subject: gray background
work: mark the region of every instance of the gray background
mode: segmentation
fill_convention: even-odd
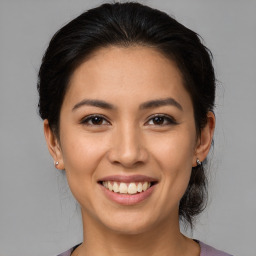
[[[67,186],[64,174],[56,170],[46,148],[43,135],[43,126],[36,109],[38,98],[36,88],[37,73],[42,55],[52,35],[63,25],[86,9],[96,6],[104,1],[91,2],[83,0],[0,0],[0,165],[0,256],[51,256],[61,252],[82,240],[82,230],[79,210]],[[199,33],[213,53],[218,82],[216,109],[217,121],[217,129],[215,135],[215,145],[210,157],[210,198],[208,208],[201,216],[193,233],[188,232],[189,235],[235,255],[244,256],[256,256],[256,166],[256,138],[255,134],[256,128],[256,78],[255,71],[256,49],[256,1],[194,0],[161,1],[140,1],[165,11],[177,18],[180,22]]]

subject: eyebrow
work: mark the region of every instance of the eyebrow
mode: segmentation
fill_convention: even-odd
[[[114,105],[111,104],[101,100],[85,99],[81,101],[74,106],[72,110],[73,111],[81,107],[86,105],[91,106],[93,106],[105,109],[111,109],[109,110],[115,109]]]
[[[139,107],[140,110],[143,110],[153,108],[170,105],[173,106],[177,107],[178,109],[182,111],[183,109],[181,105],[175,99],[171,98],[166,98],[164,99],[158,99],[149,101],[142,103]],[[88,99],[84,99],[75,105],[72,110],[73,111],[81,107],[86,105],[89,106],[93,106],[98,107],[104,109],[113,110],[117,109],[115,106],[109,103],[102,100]]]
[[[144,103],[140,105],[139,109],[142,110],[152,108],[163,106],[165,106],[169,105],[177,107],[179,110],[183,110],[182,106],[174,99],[172,98],[167,98],[165,99],[158,99],[149,101]]]

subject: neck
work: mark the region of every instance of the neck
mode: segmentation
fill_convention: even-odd
[[[199,246],[193,241],[185,236],[180,232],[178,215],[175,219],[171,218],[163,223],[158,223],[158,225],[149,230],[134,234],[127,234],[111,230],[108,229],[97,222],[88,216],[82,211],[83,223],[84,241],[82,245],[77,248],[72,256],[111,256],[126,256],[130,255],[137,256],[158,256],[183,255],[181,256],[190,255],[199,255]]]

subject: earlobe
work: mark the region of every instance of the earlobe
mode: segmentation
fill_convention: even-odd
[[[193,166],[197,166],[197,159],[201,162],[203,162],[207,156],[210,150],[212,142],[215,126],[215,116],[213,112],[211,111],[209,111],[207,115],[207,122],[205,126],[201,131],[201,133],[198,139],[197,148],[196,146],[195,155],[193,161]]]
[[[44,122],[44,133],[46,141],[48,148],[49,151],[54,160],[54,164],[57,169],[64,169],[64,165],[62,157],[61,146],[60,148],[59,142],[56,136],[51,129],[49,125],[49,123],[47,119],[45,119]]]

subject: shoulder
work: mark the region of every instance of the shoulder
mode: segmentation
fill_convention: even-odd
[[[71,253],[80,245],[82,244],[80,243],[78,244],[77,245],[62,253],[57,255],[58,256],[71,256]]]
[[[70,256],[74,248],[72,248],[62,253],[57,255],[58,256]]]
[[[80,243],[81,244],[77,244],[77,245],[62,253],[57,255],[58,256],[71,256],[71,253],[80,245],[82,244]]]
[[[222,251],[216,249],[210,246],[199,241],[200,246],[201,250],[200,256],[233,256]]]

